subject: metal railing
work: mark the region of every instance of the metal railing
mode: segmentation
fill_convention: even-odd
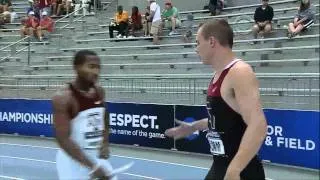
[[[11,58],[18,58],[16,57],[19,53],[23,52],[27,52],[27,62],[29,66],[30,64],[30,50],[31,52],[30,45],[30,36],[27,36],[13,43],[8,45],[1,48],[0,49],[0,54],[1,56],[0,63],[8,60]],[[21,45],[26,45],[28,46],[22,47],[18,47]],[[27,41],[27,44],[26,43]]]
[[[101,78],[100,83],[106,90],[107,99],[111,101],[120,101],[146,103],[175,104],[200,105],[205,103],[206,93],[207,87],[210,80],[208,77],[170,77],[164,78],[150,77],[146,78],[140,77],[133,78],[117,77]],[[319,84],[319,77],[313,76],[306,77],[301,76],[289,77],[264,76],[259,78],[260,84],[260,90],[263,106],[269,108],[282,108],[315,110],[319,109],[319,99],[320,95]],[[71,78],[46,78],[30,79],[26,77],[24,78],[3,78],[8,80],[0,85],[1,98],[19,97],[20,98],[50,98],[55,91],[65,85]]]
[[[7,45],[1,48],[0,49],[0,63],[5,62],[11,59],[21,59],[17,56],[21,53],[26,52],[27,54],[27,61],[26,63],[29,67],[31,59],[31,54],[34,50],[31,49],[32,47],[31,39],[33,38],[31,36],[27,36],[13,43]],[[74,18],[75,13],[84,9],[84,7],[82,7],[78,10],[68,14],[61,18],[56,21],[55,22],[56,27],[55,28],[55,33],[59,33],[54,35],[58,35],[59,39],[58,41],[61,41],[65,35],[64,34],[66,31],[67,27],[68,27],[76,22],[84,22],[79,20],[83,18],[87,15],[84,14],[77,18]],[[66,19],[67,17],[68,19],[68,23],[60,27],[57,26],[58,23],[61,22]],[[84,23],[81,24],[84,25]],[[49,37],[51,36],[50,34]]]

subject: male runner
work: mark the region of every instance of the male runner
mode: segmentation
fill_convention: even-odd
[[[213,155],[214,162],[205,179],[224,180],[258,180],[265,179],[264,170],[262,164],[257,155],[266,135],[267,125],[260,101],[260,97],[257,79],[250,65],[241,60],[236,58],[235,54],[232,52],[233,40],[233,31],[229,25],[225,20],[214,20],[204,23],[199,29],[197,35],[197,46],[196,51],[201,58],[204,64],[211,65],[215,73],[209,85],[207,93],[207,106],[209,118],[190,123],[178,122],[182,125],[167,130],[166,135],[178,139],[187,136],[197,130],[208,130],[207,137],[210,146],[210,150]]]
[[[82,179],[99,178],[107,179],[112,170],[111,166],[107,159],[109,158],[109,141],[108,137],[109,131],[109,120],[104,101],[105,97],[103,88],[96,84],[100,70],[100,60],[96,53],[91,51],[84,50],[76,53],[74,59],[73,63],[77,76],[75,80],[56,92],[52,99],[53,105],[54,125],[56,136],[56,140],[61,148],[57,154],[57,163],[56,163],[59,179]]]

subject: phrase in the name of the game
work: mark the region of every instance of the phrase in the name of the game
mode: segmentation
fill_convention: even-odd
[[[164,134],[163,133],[153,132],[148,132],[140,130],[129,130],[121,129],[117,129],[109,128],[110,132],[108,133],[112,134],[119,135],[134,136],[150,138],[150,139],[154,138],[158,138],[162,139],[166,138]]]

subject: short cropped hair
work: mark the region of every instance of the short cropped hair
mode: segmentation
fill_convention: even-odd
[[[233,48],[233,39],[234,35],[233,30],[226,20],[222,19],[214,19],[216,20],[211,20],[207,21],[201,25],[202,30],[201,30],[203,38],[208,41],[209,37],[214,36],[219,42],[222,46]]]
[[[86,50],[81,50],[77,52],[74,56],[73,65],[76,66],[84,64],[86,60],[86,56],[97,56],[97,55],[94,51]]]

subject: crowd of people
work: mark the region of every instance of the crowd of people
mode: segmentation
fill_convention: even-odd
[[[127,11],[124,11],[122,5],[118,6],[117,11],[114,17],[114,21],[111,22],[109,28],[110,38],[114,37],[113,33],[116,29],[118,32],[117,38],[130,37],[137,36],[135,32],[142,30],[144,31],[144,36],[150,36],[151,34],[154,36],[161,33],[162,28],[166,28],[171,29],[170,35],[174,35],[179,33],[175,29],[181,26],[181,21],[179,15],[179,11],[177,7],[175,7],[171,1],[165,1],[165,8],[161,13],[161,7],[157,4],[155,0],[150,0],[148,5],[145,9],[145,13],[141,14],[137,6],[132,6],[132,13],[130,17]],[[155,44],[157,44],[157,40],[155,40]]]
[[[46,11],[47,12],[49,16],[55,17],[57,16],[66,15],[75,11],[75,15],[79,15],[81,11],[85,14],[93,14],[95,13],[91,10],[94,4],[94,0],[29,0],[30,6],[30,7],[28,11],[34,11],[39,17],[42,11]]]
[[[28,0],[28,6],[26,9],[26,15],[20,19],[22,25],[21,29],[21,33],[22,37],[33,34],[40,40],[42,40],[42,31],[52,32],[54,28],[53,21],[51,18],[61,17],[62,15],[66,15],[72,12],[76,15],[80,15],[80,13],[87,14],[95,14],[92,10],[94,5],[94,0]],[[13,23],[18,18],[17,14],[13,10],[11,0],[0,0],[0,28],[6,28],[2,25],[9,23]],[[97,7],[101,7],[101,4],[97,4]],[[31,33],[31,29],[33,29],[33,33]],[[32,24],[28,22],[35,22]],[[44,23],[45,25],[40,25]]]
[[[152,36],[154,45],[160,44],[159,36],[163,35],[163,29],[170,29],[169,36],[181,34],[176,30],[183,26],[185,28],[184,38],[185,42],[190,42],[194,32],[193,15],[188,13],[184,22],[182,23],[178,7],[175,6],[171,0],[166,0],[163,11],[156,0],[148,0],[149,4],[145,8],[145,12],[141,13],[138,6],[132,6],[131,15],[120,5],[118,7],[113,20],[109,26],[109,38],[127,38],[136,37],[142,34],[145,36]],[[53,31],[54,22],[51,18],[69,13],[75,11],[76,16],[79,12],[88,13],[92,13],[93,0],[28,0],[30,6],[27,11],[27,17],[22,19],[21,36],[34,34],[41,42],[44,31],[51,32]],[[268,0],[261,0],[261,6],[257,7],[253,16],[254,22],[252,29],[253,38],[255,39],[259,36],[263,38],[267,34],[273,31],[273,27],[272,23],[274,16],[274,11]],[[315,11],[309,0],[301,0],[298,12],[292,22],[285,26],[288,30],[288,37],[291,38],[308,29],[314,22]],[[11,0],[0,0],[0,26],[14,21],[17,17],[16,13],[13,10]],[[209,11],[211,15],[218,15],[222,12],[226,2],[223,0],[209,0],[208,5],[203,8]],[[116,36],[113,35],[115,30],[118,32]]]
[[[153,36],[153,42],[155,45],[160,44],[159,38],[162,34],[164,28],[170,30],[169,36],[181,34],[176,29],[184,26],[186,29],[184,36],[185,42],[189,42],[193,32],[193,14],[187,14],[186,19],[182,24],[178,8],[170,0],[166,0],[163,11],[156,0],[148,0],[149,4],[145,9],[145,13],[141,14],[136,6],[132,7],[132,13],[130,17],[128,12],[124,10],[122,6],[119,6],[114,18],[109,27],[109,32],[110,38],[114,38],[114,30],[118,31],[116,38],[128,38],[138,36],[138,31],[143,31],[143,36]],[[253,15],[254,23],[252,30],[253,38],[256,39],[259,35],[262,39],[267,34],[272,32],[273,28],[272,22],[274,17],[274,11],[271,5],[269,5],[269,0],[261,0],[261,6],[257,7]],[[288,28],[288,37],[291,38],[308,29],[314,22],[315,11],[309,0],[301,0],[300,3],[297,14],[294,18],[293,22],[284,27]],[[226,2],[222,0],[210,0],[208,5],[203,8],[207,9],[211,15],[219,15],[225,6]],[[255,43],[255,41],[251,43]]]
[[[44,10],[41,14],[41,18],[36,17],[35,13],[32,11],[31,10],[28,14],[28,17],[22,20],[22,26],[20,30],[21,34],[21,37],[25,37],[26,35],[30,36],[34,35],[39,41],[42,41],[45,34],[53,32],[54,22],[48,15],[49,14],[45,11]]]
[[[298,13],[295,16],[293,20],[288,26],[286,25],[283,27],[288,28],[288,37],[291,38],[297,35],[301,32],[306,30],[311,27],[312,24],[314,24],[314,20],[315,12],[314,8],[311,4],[311,0],[301,0],[300,5],[298,9]],[[262,5],[256,8],[254,15],[254,19],[255,23],[253,26],[252,31],[255,39],[259,35],[263,38],[264,36],[272,31],[272,21],[274,16],[274,12],[272,7],[268,4],[269,0],[262,0]]]

